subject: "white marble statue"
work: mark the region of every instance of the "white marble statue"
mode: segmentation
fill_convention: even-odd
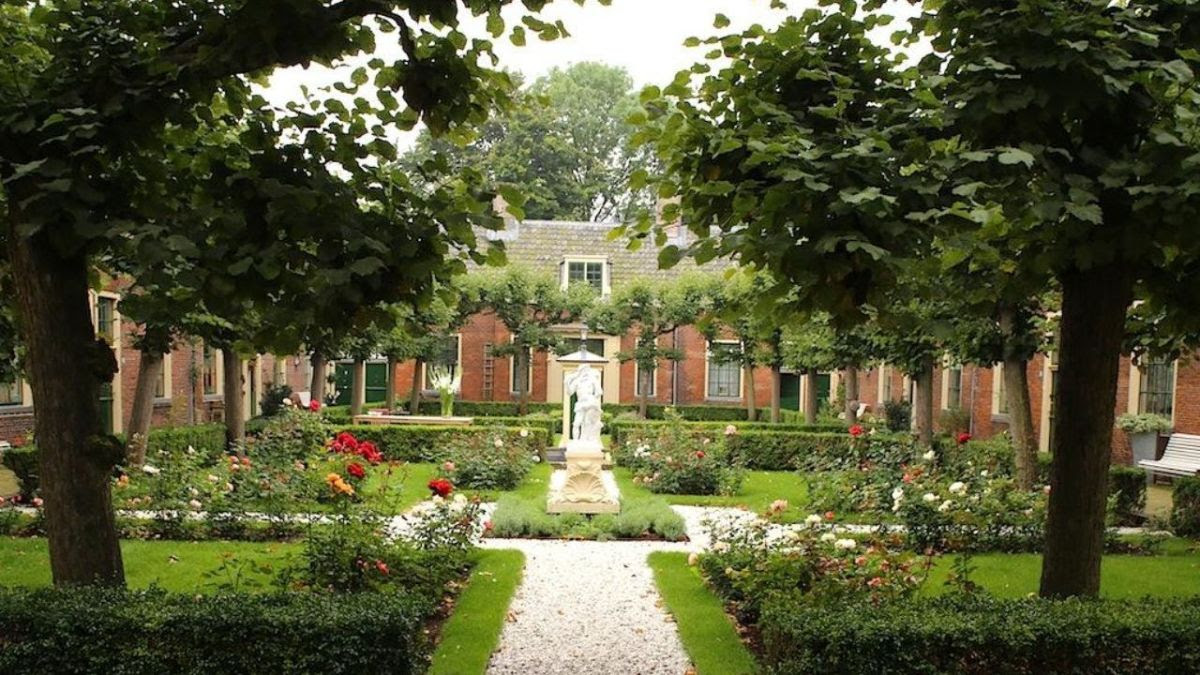
[[[576,396],[574,411],[574,420],[572,428],[572,439],[587,443],[599,444],[602,424],[601,416],[602,390],[600,372],[592,366],[582,365],[568,377],[566,382],[568,394]]]

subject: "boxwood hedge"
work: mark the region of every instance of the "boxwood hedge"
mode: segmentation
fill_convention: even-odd
[[[76,589],[0,590],[0,672],[161,674],[165,673],[424,673],[432,649],[424,624],[438,608],[441,598],[406,592],[341,594],[287,593],[258,595],[236,594],[203,597],[152,591],[135,592],[82,588]]]
[[[774,423],[750,422],[744,421],[684,421],[685,427],[699,435],[716,437],[721,435],[728,425],[732,425],[738,429],[739,433],[746,431],[769,431],[811,433],[846,433],[846,427],[842,424],[820,424],[810,425],[802,423]],[[630,420],[623,419],[610,421],[607,426],[613,445],[620,445],[632,434],[647,432],[653,433],[670,422],[666,420]]]
[[[1116,673],[1121,672],[1200,673],[1200,599],[1122,601],[965,598],[952,597],[872,605],[815,606],[796,599],[776,598],[765,603],[760,623],[764,665],[770,673]]]
[[[532,427],[505,427],[406,425],[348,425],[334,428],[332,434],[348,431],[360,440],[368,440],[376,444],[387,459],[414,462],[441,462],[450,455],[456,444],[482,434],[490,436],[499,435],[507,443],[523,447],[531,454],[542,454],[548,445],[549,439],[545,429]]]

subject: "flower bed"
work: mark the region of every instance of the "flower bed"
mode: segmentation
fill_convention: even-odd
[[[619,514],[602,514],[588,517],[580,514],[547,514],[545,498],[522,498],[511,494],[501,497],[486,529],[486,536],[505,538],[546,538],[610,540],[619,539],[661,539],[679,541],[686,539],[686,526],[682,518],[662,499],[623,498]]]
[[[649,437],[640,436],[630,439],[629,443],[618,454],[618,462],[630,468],[633,473],[633,482],[659,494],[713,495],[721,494],[728,495],[737,493],[744,478],[744,471],[730,464],[722,442],[693,434],[677,419],[665,424],[656,426]]]
[[[528,427],[462,427],[410,425],[350,425],[336,428],[335,433],[349,432],[361,439],[375,443],[386,459],[413,462],[440,462],[456,459],[456,448],[477,443],[481,439],[501,438],[507,447],[519,447],[529,457],[541,454],[550,442],[544,429]]]

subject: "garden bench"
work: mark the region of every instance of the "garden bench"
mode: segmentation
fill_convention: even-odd
[[[1170,437],[1162,458],[1158,460],[1140,460],[1137,465],[1145,469],[1152,476],[1158,474],[1172,476],[1192,476],[1200,473],[1200,435],[1174,433]]]

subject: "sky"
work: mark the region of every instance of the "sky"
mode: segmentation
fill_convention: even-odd
[[[522,72],[530,82],[551,69],[582,61],[597,61],[626,68],[638,89],[649,84],[665,84],[679,71],[701,60],[709,47],[686,48],[683,41],[690,36],[704,37],[738,31],[757,23],[770,28],[787,16],[817,5],[816,0],[788,0],[788,11],[770,9],[770,0],[614,0],[606,7],[593,0],[589,0],[581,7],[571,0],[556,0],[538,15],[544,20],[562,20],[572,36],[544,43],[531,34],[525,46],[516,48],[505,36],[495,41],[501,68]],[[340,74],[318,66],[282,70],[275,73],[265,94],[274,105],[281,105],[300,98],[300,86],[305,83],[311,88],[343,79],[359,62],[346,63]],[[400,53],[393,35],[380,34],[377,55],[385,59],[398,57]],[[462,28],[469,37],[487,37],[480,19]],[[510,27],[523,13],[519,3],[504,12]],[[731,26],[718,30],[713,28],[713,18],[719,12],[729,17]],[[405,134],[397,139],[403,146],[410,143],[416,134]],[[893,13],[912,13],[905,2],[895,7]],[[890,28],[881,32],[881,39],[891,32]]]

